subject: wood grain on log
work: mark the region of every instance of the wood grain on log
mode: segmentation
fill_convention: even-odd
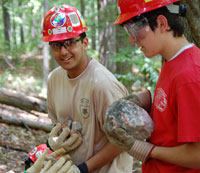
[[[5,89],[6,88],[0,88],[0,103],[12,106],[19,108],[28,112],[31,112],[33,110],[40,112],[47,113],[47,111],[46,100],[43,100],[35,97],[29,96],[23,95],[25,94],[18,93],[14,91]]]

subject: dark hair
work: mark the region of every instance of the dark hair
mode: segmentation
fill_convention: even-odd
[[[142,14],[144,16],[148,19],[149,24],[152,30],[154,31],[154,30],[157,26],[157,22],[156,20],[159,15],[161,15],[165,16],[167,20],[170,27],[171,28],[167,31],[173,31],[174,38],[175,37],[180,37],[182,36],[184,32],[184,28],[182,22],[181,24],[180,16],[177,14],[170,13],[168,9],[166,8],[168,7],[162,7],[160,8],[159,8],[155,10]]]
[[[86,33],[84,32],[80,34],[81,40],[83,44],[83,39],[86,37]]]

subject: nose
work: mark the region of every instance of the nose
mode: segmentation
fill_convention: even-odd
[[[68,53],[68,47],[67,47],[64,45],[62,45],[60,51],[61,54],[64,55],[67,53]]]

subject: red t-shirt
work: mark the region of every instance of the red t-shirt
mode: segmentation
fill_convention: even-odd
[[[164,63],[162,69],[155,91],[154,99],[151,112],[151,116],[154,122],[155,127],[152,135],[149,141],[150,142],[158,146],[162,146],[169,147],[178,146],[188,142],[199,142],[200,140],[200,74],[200,50],[195,46],[193,46],[184,50],[171,60]],[[188,172],[192,173],[200,172],[200,170],[194,169],[190,169],[175,165],[165,162],[154,159],[150,159],[147,163],[142,165],[143,172],[148,173],[173,173],[180,172],[178,173]]]

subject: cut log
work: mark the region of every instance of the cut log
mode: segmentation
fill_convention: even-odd
[[[0,103],[12,106],[19,108],[28,112],[31,112],[33,110],[40,112],[47,113],[47,111],[46,100],[43,100],[35,97],[29,96],[23,95],[25,94],[18,93],[12,90],[9,90],[4,88],[0,88]]]
[[[12,118],[0,115],[0,122],[8,124],[19,125],[17,126],[22,126],[28,129],[29,128],[31,128],[43,130],[47,132],[50,132],[53,126],[49,124],[46,124],[34,121],[27,120],[15,118]]]

